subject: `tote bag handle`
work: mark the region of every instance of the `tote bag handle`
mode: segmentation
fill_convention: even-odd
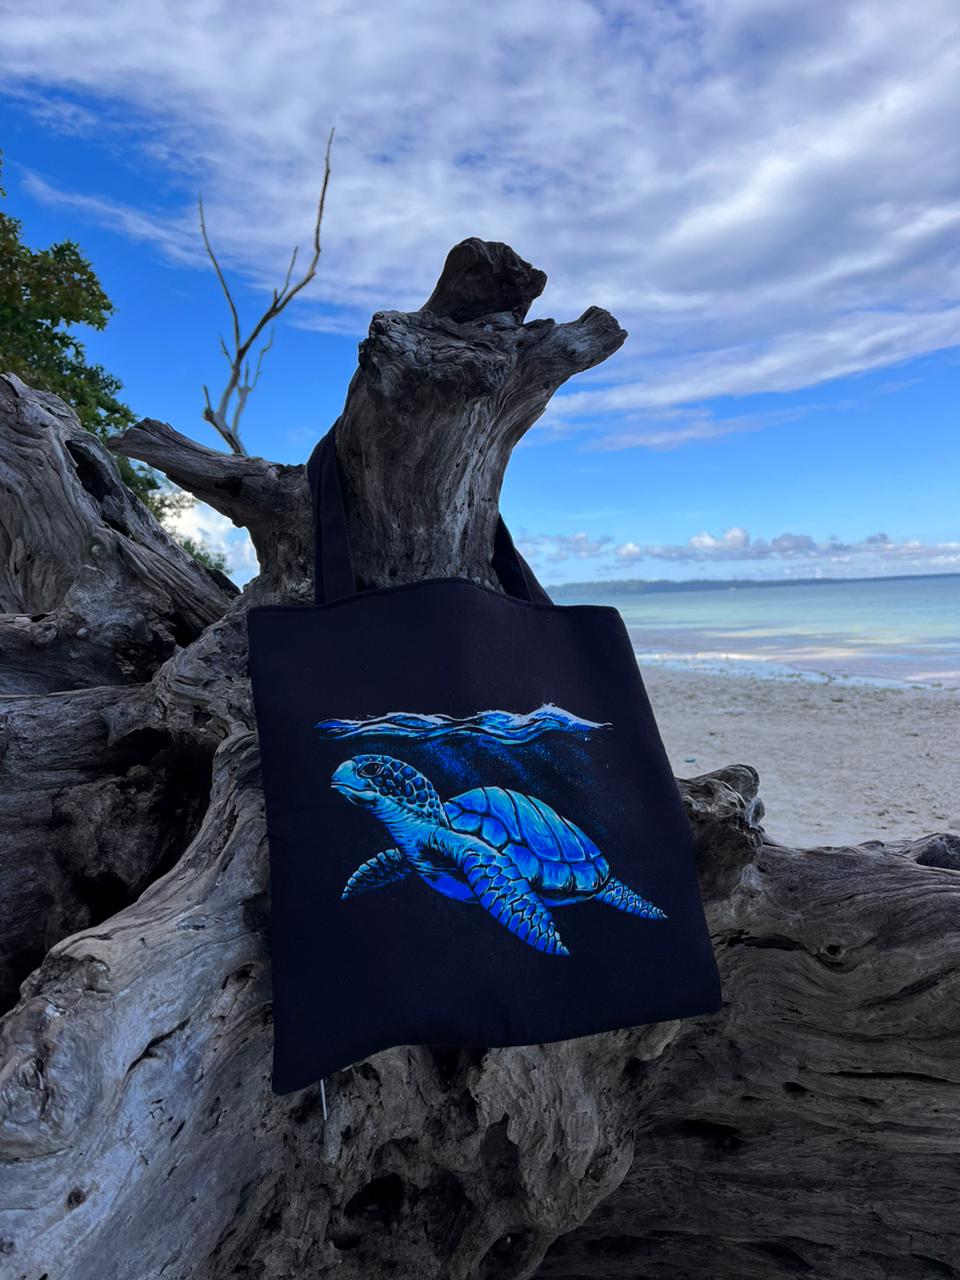
[[[344,512],[342,474],[336,455],[334,424],[316,445],[305,466],[310,486],[314,520],[314,604],[321,605],[356,594],[355,577],[350,556]],[[491,563],[506,593],[516,598],[530,602],[553,604],[549,596],[515,546],[503,519],[498,515]]]

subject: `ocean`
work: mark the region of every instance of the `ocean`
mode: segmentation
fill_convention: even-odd
[[[625,619],[641,667],[653,663],[676,668],[844,683],[945,688],[960,688],[960,576],[955,575],[884,578],[753,587],[744,585],[696,590],[657,590],[635,595],[598,587],[598,593],[566,598],[559,590],[553,597],[557,604],[593,603],[614,605]]]

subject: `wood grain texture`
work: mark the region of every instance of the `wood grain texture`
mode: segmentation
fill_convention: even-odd
[[[825,1280],[923,1280],[960,1273],[960,1220],[952,1207],[960,1179],[960,874],[936,864],[948,845],[956,859],[960,840],[947,834],[908,842],[798,851],[766,842],[744,869],[732,894],[711,913],[726,1007],[703,1037],[700,1070],[685,1086],[686,1114],[677,1116],[664,1107],[664,1090],[675,1086],[669,1061],[639,1070],[631,1085],[639,1126],[632,1169],[586,1225],[554,1243],[537,1275],[543,1280],[710,1275],[765,1280],[771,1276],[806,1275]]]
[[[147,418],[110,446],[154,465],[253,533],[262,573],[240,593],[181,553],[118,484],[111,455],[58,400],[0,377],[4,607],[0,637],[10,694],[0,702],[0,824],[8,915],[2,937],[12,1006],[0,1021],[0,1275],[18,1280],[279,1280],[297,1275],[435,1280],[618,1277],[920,1277],[957,1275],[957,1235],[960,841],[941,833],[900,845],[794,851],[765,839],[757,769],[741,763],[680,784],[726,1000],[721,1013],[559,1043],[473,1053],[397,1047],[328,1079],[329,1115],[324,1122],[318,1085],[277,1099],[270,1091],[269,879],[258,752],[246,665],[245,611],[252,603],[312,601],[310,500],[302,468],[216,453]],[[499,486],[511,449],[563,380],[618,348],[623,330],[595,307],[571,325],[522,321],[545,278],[505,246],[468,240],[453,250],[430,302],[417,313],[375,315],[340,421],[355,568],[366,585],[453,574],[488,583]],[[398,454],[412,449],[418,460],[417,484]],[[28,628],[57,632],[45,647]]]

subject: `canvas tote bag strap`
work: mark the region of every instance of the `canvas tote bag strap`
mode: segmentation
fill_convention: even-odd
[[[343,501],[343,486],[340,466],[336,456],[335,423],[316,445],[307,462],[306,469],[311,492],[314,521],[314,595],[316,604],[321,605],[356,594],[355,577],[350,557]],[[506,593],[526,601],[551,604],[550,598],[516,548],[502,517],[498,516],[492,565]]]
[[[355,578],[350,557],[343,503],[340,470],[336,457],[333,426],[320,440],[309,457],[306,468],[311,492],[314,528],[314,595],[316,604],[324,604],[356,593]]]

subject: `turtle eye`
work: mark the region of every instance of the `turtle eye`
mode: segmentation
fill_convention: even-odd
[[[366,777],[374,777],[382,772],[382,765],[376,761],[368,761],[359,766],[356,771],[359,776]]]

